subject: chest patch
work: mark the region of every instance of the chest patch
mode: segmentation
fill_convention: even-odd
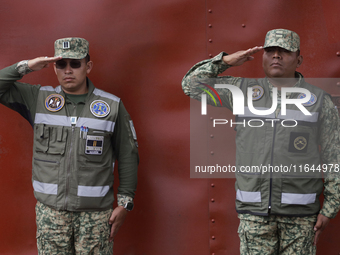
[[[307,151],[309,139],[309,133],[291,132],[290,135],[289,149],[288,150],[289,152],[300,153],[306,153]]]
[[[260,99],[260,97],[261,99],[264,93],[264,89],[261,86],[257,85],[256,85],[252,87],[252,100],[255,101]]]
[[[86,140],[86,145],[85,152],[86,154],[95,155],[101,155],[103,151],[104,136],[97,136],[87,135]]]
[[[104,101],[100,100],[96,100],[92,102],[90,106],[90,110],[93,115],[100,118],[106,117],[110,112],[110,106]]]
[[[45,100],[45,105],[46,109],[52,112],[56,112],[62,109],[65,103],[64,97],[58,94],[50,94]]]
[[[306,103],[301,104],[305,106],[310,106],[314,105],[317,101],[317,96],[313,93],[311,93],[311,97],[309,101]],[[299,94],[297,98],[300,99],[305,98],[306,96],[306,94],[302,93],[300,94]]]

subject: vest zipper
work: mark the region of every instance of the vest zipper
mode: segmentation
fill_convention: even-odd
[[[275,140],[276,132],[276,121],[274,122],[273,137],[271,153],[271,166],[273,166],[273,157],[274,151],[273,153]],[[271,208],[271,204],[272,188],[272,171],[270,171],[270,182],[269,197],[268,214],[270,214]]]
[[[64,206],[64,210],[67,210],[68,197],[70,181],[69,182],[71,170],[72,164],[72,153],[73,149],[74,135],[75,125],[72,124],[71,140],[70,147],[68,155],[67,169],[66,178],[65,196]],[[73,112],[77,111],[76,110],[76,106],[74,104],[73,106]],[[70,115],[69,113],[68,115]],[[68,111],[67,112],[68,114]]]

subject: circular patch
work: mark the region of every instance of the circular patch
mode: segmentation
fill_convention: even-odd
[[[49,111],[56,112],[62,109],[65,103],[64,97],[58,94],[50,94],[45,100],[45,106]]]
[[[102,118],[102,117],[106,117],[110,112],[110,108],[108,104],[104,101],[100,100],[96,100],[91,103],[90,108],[91,112],[94,116]]]
[[[252,87],[252,100],[254,101],[258,100],[263,96],[264,92],[263,88],[261,86],[257,85],[256,85]]]
[[[310,106],[315,104],[317,102],[317,98],[315,94],[311,93],[311,97],[309,101],[308,102],[301,104],[305,106]],[[306,96],[306,94],[304,93],[300,93],[302,94],[299,94],[297,98],[300,99],[305,98]]]
[[[305,137],[301,136],[300,136],[296,138],[295,137],[294,143],[294,147],[298,150],[303,150],[307,145],[307,141]]]

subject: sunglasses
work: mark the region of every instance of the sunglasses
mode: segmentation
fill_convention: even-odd
[[[70,60],[69,63],[71,68],[76,69],[81,67],[81,61],[77,60]],[[59,69],[63,69],[67,67],[67,62],[64,60],[59,60],[54,64],[56,64],[56,68]]]

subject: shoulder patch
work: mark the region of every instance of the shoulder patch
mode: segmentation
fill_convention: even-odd
[[[306,103],[301,104],[305,106],[310,106],[314,105],[317,101],[317,96],[313,93],[311,93],[311,97],[309,101]],[[300,99],[305,98],[306,96],[306,94],[302,93],[300,94],[299,94],[297,98]]]
[[[261,99],[264,93],[264,89],[261,86],[257,85],[256,85],[252,87],[252,100],[255,101],[260,99],[260,97]]]
[[[62,109],[65,103],[64,97],[58,94],[50,94],[45,100],[45,105],[46,109],[52,112],[56,112]]]
[[[106,117],[110,112],[110,108],[109,104],[102,100],[96,100],[92,102],[90,106],[90,110],[93,115],[100,118]]]

